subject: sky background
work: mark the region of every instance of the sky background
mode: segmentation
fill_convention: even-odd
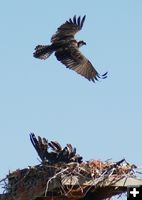
[[[125,158],[130,162],[142,167],[141,153],[142,131],[142,45],[142,0],[93,0],[88,1],[76,0],[68,1],[64,0],[60,1],[51,1],[43,0],[39,1],[29,0],[22,1],[16,0],[10,1],[6,0],[1,2],[0,11],[0,56],[0,144],[0,156],[1,160],[0,171],[0,179],[4,178],[8,172],[16,169],[34,165],[39,163],[37,155],[29,139],[29,133],[33,132],[50,140],[58,140],[63,146],[70,143],[77,148],[77,152],[83,156],[85,160],[95,159],[106,160],[111,158],[115,161]],[[44,61],[36,59],[32,56],[34,49],[37,44],[48,44],[52,35],[56,32],[57,27],[76,14],[77,16],[86,14],[86,20],[82,30],[76,35],[76,39],[86,41],[87,45],[81,48],[82,53],[87,57],[101,74],[108,71],[108,78],[95,83],[91,82],[72,71],[67,69],[52,56],[48,60]]]

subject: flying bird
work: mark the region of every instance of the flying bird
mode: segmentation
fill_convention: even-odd
[[[104,80],[107,76],[107,72],[102,75],[99,74],[92,64],[81,52],[79,48],[84,45],[86,45],[86,43],[82,40],[77,42],[77,41],[74,36],[78,32],[82,29],[86,16],[80,17],[79,15],[78,19],[75,15],[72,20],[71,18],[59,27],[58,28],[56,32],[51,38],[51,44],[49,45],[37,45],[33,54],[34,57],[37,58],[45,60],[46,59],[54,52],[57,59],[59,61],[63,64],[68,68],[73,70],[76,72],[89,80],[94,82],[100,78]]]

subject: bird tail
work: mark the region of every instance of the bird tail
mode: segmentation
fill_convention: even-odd
[[[35,53],[34,51],[33,55],[35,58],[44,59],[44,60],[48,58],[54,51],[51,45],[37,45],[35,48]]]

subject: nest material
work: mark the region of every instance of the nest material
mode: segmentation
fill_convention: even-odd
[[[64,151],[65,148],[62,148],[60,144],[56,142],[52,142],[48,143],[46,139],[42,139],[39,136],[37,140],[33,133],[30,137],[33,144],[38,154],[42,160],[41,164],[36,166],[27,168],[20,170],[19,169],[11,173],[4,179],[0,182],[2,183],[6,193],[6,198],[0,196],[0,200],[14,200],[12,199],[21,200],[32,200],[38,197],[61,197],[61,199],[69,199],[67,198],[76,199],[90,199],[90,193],[96,199],[102,199],[114,195],[123,193],[126,189],[110,188],[114,183],[121,179],[125,177],[135,177],[135,170],[136,166],[130,164],[123,159],[117,162],[107,161],[93,160],[85,162],[82,161],[82,157],[80,155],[76,154],[76,150],[70,145],[66,146],[67,151]],[[101,188],[103,188],[103,192],[99,192]],[[50,153],[48,150],[49,146],[51,149]],[[52,156],[54,152],[54,155],[51,160],[51,154]],[[107,191],[105,190],[107,185]],[[99,194],[104,196],[99,196]],[[105,194],[102,193],[105,192]]]
[[[27,168],[22,170],[17,170],[11,173],[7,176],[8,182],[4,186],[7,193],[12,197],[18,200],[23,200],[27,196],[29,200],[41,196],[62,196],[70,198],[72,197],[76,198],[84,198],[89,192],[93,192],[98,190],[106,185],[110,186],[117,181],[122,178],[127,177],[135,177],[134,170],[134,165],[131,165],[124,160],[115,163],[113,162],[104,162],[97,160],[93,160],[88,162],[84,162],[80,164],[78,163],[60,163],[52,165],[46,163],[32,167]],[[115,195],[123,192],[123,190],[120,192],[115,191]]]

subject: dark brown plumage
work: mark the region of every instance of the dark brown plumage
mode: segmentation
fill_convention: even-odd
[[[46,59],[54,52],[57,59],[58,60],[68,68],[73,70],[75,71],[89,80],[94,82],[99,78],[103,79],[107,77],[107,71],[105,74],[101,75],[99,74],[88,59],[81,53],[79,49],[81,46],[87,44],[83,41],[81,41],[77,42],[74,37],[76,33],[82,29],[85,19],[85,15],[81,20],[81,17],[76,18],[74,15],[73,19],[70,19],[63,24],[58,28],[56,32],[51,38],[51,45],[40,45],[36,46],[35,51],[32,55],[36,58],[42,59]]]
[[[33,133],[30,134],[30,139],[41,160],[46,163],[47,161],[49,164],[62,163],[67,163],[76,162],[80,163],[82,162],[82,158],[80,155],[76,154],[76,148],[73,148],[71,144],[67,144],[63,149],[62,147],[57,141],[53,141],[49,142],[48,141],[46,138],[42,138],[39,136],[36,138],[35,134]]]

